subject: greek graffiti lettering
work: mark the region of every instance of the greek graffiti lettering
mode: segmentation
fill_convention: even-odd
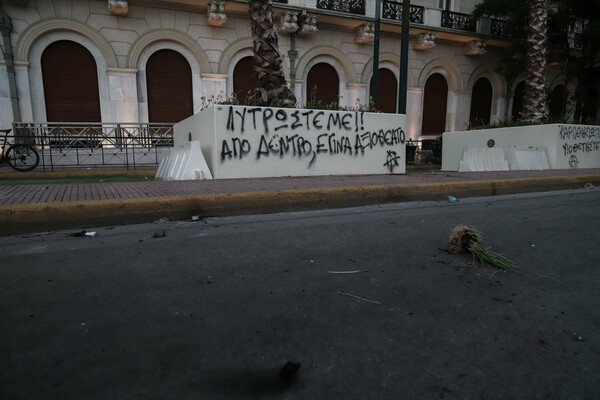
[[[569,126],[559,125],[559,135],[561,140],[572,140],[583,139],[600,138],[600,127],[594,126],[590,126],[568,125]]]
[[[566,156],[573,153],[582,152],[586,153],[587,152],[600,151],[600,141],[588,141],[586,142],[579,142],[572,144],[564,143],[563,145],[564,155]]]
[[[578,166],[580,162],[587,162],[583,160],[591,153],[600,153],[600,127],[596,126],[568,125],[559,125],[558,134],[559,145],[562,150],[562,156],[568,159],[569,166],[573,168]],[[575,155],[580,155],[579,157]]]
[[[308,168],[314,164],[318,156],[345,156],[360,157],[377,148],[386,148],[388,156],[384,165],[391,173],[400,165],[398,153],[387,148],[404,145],[407,136],[401,126],[383,129],[368,129],[364,124],[364,113],[351,111],[333,112],[319,110],[277,109],[254,107],[229,106],[227,113],[226,130],[244,137],[234,137],[222,140],[221,147],[221,162],[236,159],[241,159],[251,154],[258,160],[268,157],[284,158],[289,157],[308,160]]]

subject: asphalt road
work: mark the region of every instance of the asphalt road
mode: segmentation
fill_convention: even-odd
[[[407,203],[353,209],[98,228],[94,237],[75,237],[76,230],[0,238],[0,399],[426,399],[597,399],[600,386],[600,246],[600,190],[468,199],[453,204],[442,202]],[[448,232],[459,223],[472,224],[485,234],[484,243],[514,260],[525,272],[497,273],[490,267],[468,265],[470,256],[446,253]],[[279,370],[288,361],[300,362],[302,367],[293,379],[280,379]],[[329,271],[364,271],[347,275]]]

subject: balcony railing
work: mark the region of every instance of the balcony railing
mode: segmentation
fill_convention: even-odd
[[[167,124],[132,123],[94,124],[61,123],[13,123],[13,130],[16,136],[28,137],[40,154],[40,168],[52,170],[56,167],[98,166],[118,166],[132,168],[159,164],[164,147],[173,147],[173,124]]]
[[[465,31],[474,32],[476,31],[476,20],[471,17],[471,15],[442,10],[441,27]]]
[[[491,24],[490,33],[493,35],[498,36],[509,37],[511,36],[508,30],[507,23],[507,21],[498,19],[491,19]]]
[[[383,5],[383,10],[382,14],[383,18],[389,19],[402,22],[403,5],[400,2],[384,0]],[[423,24],[424,22],[424,7],[420,6],[410,5],[409,19],[410,23]]]
[[[365,15],[365,0],[317,0],[317,8],[326,10],[342,12],[360,15]]]

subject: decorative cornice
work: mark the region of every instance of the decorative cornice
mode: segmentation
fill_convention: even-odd
[[[125,0],[108,0],[108,10],[110,15],[115,16],[123,17],[128,15],[128,2]]]
[[[299,28],[298,21],[298,12],[290,11],[286,11],[280,15],[280,19],[278,27],[278,33],[284,33],[288,34],[297,32]]]
[[[370,43],[374,40],[375,34],[375,24],[368,22],[370,23],[365,23],[357,27],[357,34],[355,38],[355,43],[362,44]]]
[[[422,51],[430,49],[434,47],[435,47],[435,37],[436,33],[431,31],[429,31],[420,34],[417,41],[414,46],[414,50]]]
[[[307,36],[317,32],[318,31],[317,24],[317,17],[314,15],[310,15],[303,12],[298,19],[300,20],[298,34],[303,36]]]
[[[215,27],[219,27],[223,25],[227,21],[227,17],[225,11],[226,0],[209,0],[207,7],[207,21],[208,25]]]
[[[465,54],[470,56],[481,55],[485,54],[487,52],[486,48],[486,44],[484,40],[478,39],[470,42],[465,45]]]

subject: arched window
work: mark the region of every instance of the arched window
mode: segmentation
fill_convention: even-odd
[[[524,110],[524,103],[525,85],[524,81],[518,84],[515,89],[513,97],[512,116],[512,121],[521,120]]]
[[[308,74],[307,80],[306,93],[307,102],[311,104],[319,103],[323,105],[333,104],[337,106],[338,102],[339,86],[339,79],[336,70],[330,65],[326,63],[318,63],[311,68]]]
[[[582,122],[585,124],[598,124],[598,110],[600,97],[596,88],[592,86],[586,91],[583,105],[582,114]]]
[[[436,73],[430,76],[427,80],[424,91],[424,100],[421,135],[441,135],[445,130],[448,87],[446,80],[443,75]]]
[[[258,80],[256,72],[254,68],[255,63],[253,56],[249,56],[243,58],[237,62],[233,72],[233,93],[238,100],[240,104],[246,104],[246,100],[248,96],[253,94],[258,87]]]
[[[83,46],[75,42],[63,40],[55,42],[49,45],[43,52],[41,59],[42,75],[46,110],[47,122],[101,122],[101,114],[98,85],[97,68],[95,60],[91,53]]]
[[[149,122],[162,123],[177,123],[193,114],[193,100],[191,68],[186,58],[176,51],[165,49],[156,52],[150,56],[146,65],[146,75],[148,102],[148,110]]]
[[[473,126],[479,126],[488,125],[490,121],[491,108],[492,102],[492,92],[493,94],[492,86],[488,79],[484,78],[478,79],[473,87],[470,112],[470,124]]]
[[[395,75],[388,69],[382,67],[379,71],[378,94],[378,109],[385,113],[397,113],[397,104],[398,92],[397,94],[398,84]],[[372,79],[371,80],[370,93],[372,94],[374,91]]]
[[[563,112],[563,105],[565,93],[565,85],[557,85],[552,92],[549,101],[549,116],[552,121],[557,121],[561,119]]]

